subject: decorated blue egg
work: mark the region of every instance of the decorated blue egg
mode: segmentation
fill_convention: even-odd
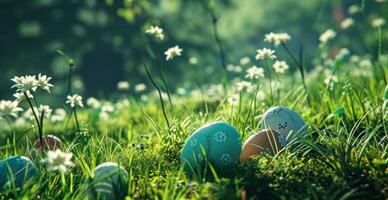
[[[202,169],[206,163],[206,159],[211,164],[218,169],[231,167],[235,165],[239,160],[242,145],[240,135],[236,129],[232,126],[227,123],[223,122],[214,122],[205,125],[198,129],[189,137],[184,146],[182,150],[181,157],[181,162],[184,166],[185,170],[190,173],[194,173],[198,172],[198,169]]]
[[[93,199],[120,199],[124,198],[127,190],[128,172],[121,166],[116,163],[112,162],[107,162],[97,166],[94,170],[93,190],[90,194]]]
[[[18,188],[21,188],[28,181],[35,176],[37,176],[39,173],[37,168],[34,164],[29,158],[22,156],[14,156],[8,158],[1,161],[0,162],[0,188],[1,188],[13,187],[13,185]]]
[[[276,106],[278,107],[273,107],[268,110],[264,113],[263,118],[261,124],[262,128],[269,128],[276,131],[276,132],[280,133],[280,142],[284,147],[284,143],[293,139],[296,134],[307,134],[307,131],[305,123],[301,117],[297,113],[290,109],[286,107]]]

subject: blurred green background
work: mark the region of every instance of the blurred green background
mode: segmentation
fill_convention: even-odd
[[[216,42],[214,38],[208,0],[56,0],[0,0],[1,35],[0,40],[0,99],[11,99],[12,91],[10,78],[21,75],[44,73],[53,77],[54,88],[53,92],[59,100],[65,94],[68,71],[67,61],[56,51],[61,50],[76,60],[76,68],[74,72],[74,88],[84,96],[109,97],[117,94],[116,84],[120,81],[128,81],[132,87],[129,93],[133,93],[133,85],[140,83],[150,83],[143,68],[143,62],[150,59],[146,52],[147,40],[160,61],[158,65],[150,61],[152,73],[159,74],[162,67],[172,90],[179,86],[194,87],[193,77],[202,83],[219,83],[223,76]],[[388,11],[386,2],[378,4],[374,1],[304,0],[225,0],[211,2],[218,20],[219,33],[225,48],[227,63],[238,64],[241,57],[249,56],[253,62],[256,49],[271,46],[263,42],[264,34],[271,32],[288,32],[293,39],[288,43],[295,54],[303,43],[305,60],[309,69],[314,67],[313,58],[319,55],[318,36],[328,28],[336,30],[339,35],[333,48],[348,48],[352,54],[368,54],[373,57],[376,53],[376,40],[375,31],[368,25],[373,17],[387,18]],[[345,30],[340,29],[340,22],[349,16],[348,7],[354,4],[365,7],[364,12],[356,16],[352,16],[356,23],[352,28]],[[165,39],[157,42],[143,33],[151,25],[157,25],[164,29]],[[183,56],[167,62],[164,57],[164,52],[168,47],[179,45],[183,50]],[[198,58],[198,63],[194,65],[187,61],[192,57]],[[278,56],[287,61],[288,57],[280,52]],[[293,70],[297,68],[289,62]]]

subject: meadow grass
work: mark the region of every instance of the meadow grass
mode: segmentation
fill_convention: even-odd
[[[180,162],[180,152],[186,140],[192,132],[204,124],[213,121],[226,121],[237,128],[243,140],[259,129],[261,117],[265,110],[271,107],[271,98],[267,95],[265,99],[259,100],[249,92],[240,92],[240,102],[236,107],[228,104],[227,97],[209,98],[206,94],[198,96],[172,94],[173,107],[169,104],[164,105],[169,122],[167,126],[158,96],[152,97],[146,102],[130,97],[125,97],[131,104],[124,109],[115,109],[107,119],[99,119],[100,108],[89,108],[78,111],[79,128],[70,120],[65,123],[46,123],[44,130],[45,134],[53,134],[61,138],[67,151],[72,152],[75,165],[67,173],[47,172],[41,162],[45,155],[34,149],[32,143],[38,136],[27,126],[9,128],[3,123],[0,156],[1,160],[12,155],[27,155],[40,167],[41,175],[33,180],[22,189],[3,191],[1,198],[81,199],[85,197],[88,185],[93,177],[93,168],[101,163],[109,161],[117,162],[129,172],[129,177],[126,195],[128,199],[385,199],[388,194],[387,113],[384,97],[385,86],[376,66],[372,76],[355,78],[343,72],[352,67],[345,65],[341,70],[343,74],[332,91],[323,84],[322,72],[311,71],[307,80],[309,88],[310,106],[307,102],[304,86],[298,82],[297,74],[289,79],[284,79],[283,87],[276,90],[274,104],[290,107],[301,115],[308,125],[309,135],[292,140],[284,149],[275,155],[263,154],[244,164],[240,163],[225,173],[214,169],[202,177],[191,177],[183,171]],[[123,98],[111,103],[116,106]],[[381,79],[370,78],[374,76]],[[263,90],[268,94],[268,89]]]

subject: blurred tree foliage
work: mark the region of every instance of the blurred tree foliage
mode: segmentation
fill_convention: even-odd
[[[11,83],[9,79],[16,75],[44,73],[54,77],[55,88],[54,93],[61,97],[65,90],[68,67],[66,61],[56,51],[61,50],[76,60],[75,83],[76,90],[88,96],[104,97],[112,94],[118,81],[127,80],[133,85],[137,83],[148,82],[142,66],[145,60],[150,61],[152,69],[158,77],[162,68],[171,86],[182,85],[193,88],[193,76],[199,73],[207,75],[197,77],[199,82],[219,82],[222,75],[217,46],[214,38],[211,17],[208,10],[209,0],[43,0],[0,0],[1,35],[0,40],[0,98],[9,97]],[[264,33],[283,31],[292,35],[291,48],[295,53],[303,43],[306,61],[312,66],[310,60],[317,52],[318,37],[321,32],[329,28],[339,29],[339,23],[348,15],[346,11],[351,4],[361,5],[363,1],[315,0],[298,1],[290,0],[236,0],[218,1],[210,0],[218,20],[218,29],[226,51],[228,63],[237,64],[239,59],[244,56],[249,56],[252,60],[256,49],[268,45],[263,43]],[[374,39],[364,39],[367,33],[374,38],[372,30],[364,30],[360,27],[339,33],[352,36],[339,40],[337,46],[345,46],[352,43],[352,37],[360,40],[359,45],[352,45],[352,50],[358,53],[373,52]],[[166,37],[164,41],[157,41],[144,35],[144,31],[151,25],[158,25],[164,29]],[[177,44],[184,49],[182,57],[168,62],[164,61],[164,50]],[[380,16],[387,12],[387,7],[379,7],[372,3],[366,3],[366,13],[375,13]],[[157,62],[151,62],[146,49],[148,45],[154,50]],[[195,65],[188,65],[189,57],[196,57],[199,62]],[[355,19],[366,21],[370,20],[370,16],[366,14]],[[279,51],[280,56],[286,60],[286,56]]]

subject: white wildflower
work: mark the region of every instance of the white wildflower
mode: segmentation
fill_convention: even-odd
[[[361,8],[359,5],[351,5],[348,9],[348,13],[351,14],[355,14],[359,12],[361,12],[362,9]]]
[[[140,92],[142,92],[146,90],[146,85],[142,83],[135,85],[135,91],[139,93]]]
[[[263,78],[264,76],[264,70],[263,68],[259,68],[256,66],[252,66],[252,67],[247,69],[246,74],[246,76],[244,77],[251,79],[256,79]]]
[[[367,68],[372,67],[373,64],[372,63],[369,59],[364,59],[359,62],[359,66],[363,68]]]
[[[291,38],[291,36],[287,33],[275,33],[271,32],[271,33],[265,35],[264,41],[269,43],[273,43],[276,46],[280,45],[280,44],[290,40]]]
[[[372,27],[377,28],[383,26],[385,24],[385,20],[382,18],[375,18],[377,19],[373,19],[371,23]]]
[[[121,81],[117,83],[117,89],[120,90],[125,91],[129,89],[130,85],[127,81]]]
[[[11,116],[16,118],[18,116],[18,112],[24,111],[23,110],[23,109],[19,107],[19,102],[17,101],[1,100],[0,103],[0,117]]]
[[[240,91],[238,92],[245,90],[249,92],[250,91],[254,88],[253,87],[252,83],[245,81],[240,81],[242,82],[237,82],[236,85],[237,91]]]
[[[51,117],[51,121],[55,123],[56,122],[63,122],[65,119],[67,114],[65,109],[61,108],[57,109],[56,109],[54,113]]]
[[[39,86],[35,76],[31,76],[27,75],[28,76],[24,76],[18,77],[16,76],[12,79],[11,80],[16,83],[10,88],[17,88],[17,92],[35,91],[38,87]]]
[[[26,96],[25,95],[23,92],[17,92],[13,95],[16,99],[16,101],[20,102],[26,100]],[[31,98],[32,100],[33,96],[30,91],[26,91],[27,96],[30,100]]]
[[[37,81],[37,84],[41,89],[45,90],[50,93],[50,87],[53,87],[53,85],[48,82],[53,78],[51,77],[47,77],[49,76],[43,75],[43,76],[39,73]]]
[[[195,57],[190,57],[189,60],[189,64],[193,65],[198,64],[198,59]]]
[[[239,104],[239,100],[240,98],[238,94],[235,94],[231,96],[228,98],[228,103],[232,106],[237,106]]]
[[[40,114],[41,113],[44,113],[44,117],[49,118],[51,117],[52,109],[47,105],[40,105],[38,110]],[[36,108],[35,109],[36,111]]]
[[[88,106],[96,109],[100,107],[101,105],[100,101],[93,97],[91,97],[87,99],[86,103]]]
[[[165,39],[164,38],[163,29],[159,28],[161,27],[155,26],[150,26],[150,28],[145,31],[147,34],[152,35],[161,40]]]
[[[323,33],[320,35],[319,40],[322,43],[320,44],[325,44],[329,41],[335,38],[337,34],[334,30],[330,29],[327,30]]]
[[[276,73],[282,73],[282,74],[287,70],[289,69],[289,65],[284,61],[281,61],[277,60],[273,65],[273,67]]]
[[[46,163],[48,171],[59,171],[65,173],[68,169],[68,167],[70,167],[74,166],[74,164],[71,160],[71,159],[73,155],[74,154],[70,153],[63,152],[59,149],[55,150],[57,151],[48,151],[47,156],[47,158],[42,160],[42,162]]]
[[[265,95],[264,91],[260,90],[259,90],[256,95],[257,100],[261,100],[261,101],[265,99]]]
[[[71,95],[67,96],[67,100],[66,102],[68,105],[69,103],[72,108],[73,108],[77,106],[82,107],[83,107],[83,103],[82,100],[83,100],[82,96],[78,95],[79,94],[75,94],[71,96],[69,96]]]
[[[262,49],[258,49],[257,51],[257,55],[255,56],[256,60],[257,60],[272,59],[270,60],[276,59],[276,55],[274,55],[275,51],[276,50],[266,49],[268,48],[264,48]]]
[[[347,18],[343,20],[340,25],[342,29],[347,29],[353,25],[354,24],[354,20],[351,18]]]
[[[183,50],[177,45],[173,47],[172,47],[167,50],[166,50],[164,54],[166,55],[166,60],[170,60],[174,58],[176,56],[181,56]]]
[[[187,92],[185,88],[180,87],[178,88],[177,89],[177,94],[181,95],[185,95]]]
[[[240,62],[240,65],[246,65],[250,63],[250,58],[248,57],[244,57],[242,58],[241,58],[239,62]]]

